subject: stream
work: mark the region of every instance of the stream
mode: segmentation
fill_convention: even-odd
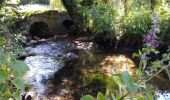
[[[46,41],[36,44],[29,46],[25,48],[25,52],[31,56],[26,57],[25,62],[28,66],[30,70],[25,73],[24,79],[26,82],[27,83],[31,85],[31,87],[27,93],[28,94],[34,99],[32,100],[44,100],[43,98],[48,95],[49,92],[52,91],[51,88],[48,88],[48,81],[51,76],[52,78],[55,72],[56,72],[64,66],[64,63],[61,61],[63,56],[68,54],[69,50],[69,40],[65,38],[61,38],[63,39],[52,40]],[[156,100],[170,100],[170,93],[160,91],[155,94]],[[51,100],[50,98],[49,100]]]
[[[68,50],[67,46],[68,40],[66,39],[58,39],[60,40],[51,41],[47,41],[43,43],[36,45],[26,47],[25,50],[28,54],[33,54],[33,56],[26,57],[25,62],[29,67],[31,69],[26,73],[24,78],[28,84],[32,85],[32,87],[28,92],[33,98],[37,96],[40,98],[45,95],[46,95],[48,91],[47,82],[48,78],[52,76],[57,71],[65,65],[61,62],[61,57],[66,54]]]

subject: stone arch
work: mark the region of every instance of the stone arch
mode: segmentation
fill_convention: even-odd
[[[53,36],[51,32],[50,31],[48,24],[42,21],[37,21],[35,22],[30,25],[29,32],[33,39],[35,39],[35,37],[42,38],[48,38]]]

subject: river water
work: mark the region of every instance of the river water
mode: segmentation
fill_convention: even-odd
[[[61,61],[62,58],[60,58],[68,52],[67,43],[68,45],[68,40],[66,39],[62,39],[60,40],[52,41],[48,41],[40,44],[38,45],[30,46],[25,48],[25,50],[27,53],[28,54],[33,54],[33,56],[26,57],[25,62],[29,67],[31,69],[25,74],[24,79],[25,79],[27,83],[32,85],[32,87],[28,93],[33,97],[36,97],[37,95],[40,97],[47,94],[48,90],[47,83],[48,78],[53,76],[51,75],[55,74],[54,73],[64,66],[64,65]]]
[[[60,39],[56,40],[43,42],[39,44],[26,47],[25,50],[28,55],[33,55],[31,56],[26,57],[25,62],[29,67],[31,69],[25,74],[24,78],[26,82],[32,86],[30,90],[27,93],[33,97],[34,99],[35,100],[43,100],[42,98],[47,95],[50,89],[48,88],[47,83],[50,77],[52,77],[54,74],[56,72],[61,68],[65,65],[64,64],[61,60],[62,60],[62,56],[68,54],[69,50],[68,46],[69,42],[67,39]],[[155,95],[157,99],[155,100],[170,100],[170,93],[167,93],[157,92]]]

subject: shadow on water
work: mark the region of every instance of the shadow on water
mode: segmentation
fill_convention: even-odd
[[[32,88],[27,92],[34,98],[43,98],[44,94],[48,99],[52,99],[57,100],[57,99],[68,100],[79,100],[83,95],[90,94],[96,96],[97,92],[101,90],[105,94],[107,84],[113,80],[108,79],[108,76],[111,76],[110,72],[112,71],[116,73],[128,70],[130,74],[135,76],[136,67],[138,60],[132,58],[130,53],[109,53],[97,51],[91,52],[83,52],[87,49],[83,46],[89,46],[90,43],[84,42],[89,45],[84,45],[83,42],[78,41],[73,39],[73,40],[69,40],[65,38],[64,39],[60,39],[47,41],[36,43],[25,48],[26,52],[32,56],[26,57],[25,61],[28,65],[30,67],[30,71],[27,72],[24,78],[26,82],[32,85]],[[60,63],[61,57],[69,52],[70,52],[70,41],[74,41],[75,42],[74,46],[77,46],[79,49],[73,51],[76,55],[80,56],[76,60],[63,63],[64,62]],[[156,77],[152,84],[160,90],[164,91],[168,91],[170,87],[169,86],[169,81],[160,75]],[[158,100],[166,100],[163,96],[169,93],[162,94],[160,91],[156,94],[160,96]],[[165,97],[169,98],[168,96]]]

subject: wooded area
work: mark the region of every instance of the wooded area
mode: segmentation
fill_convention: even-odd
[[[170,18],[170,0],[0,0],[0,100],[170,100]]]

